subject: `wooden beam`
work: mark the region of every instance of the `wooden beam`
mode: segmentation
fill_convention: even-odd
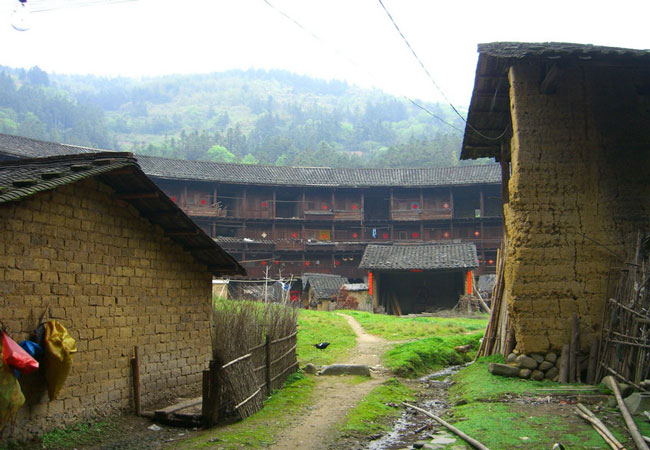
[[[147,192],[137,192],[120,194],[119,193],[117,197],[121,200],[130,200],[141,199],[158,198],[160,194],[156,191],[149,191]]]
[[[164,232],[170,236],[192,236],[197,235],[199,234],[199,230],[173,230],[169,231]]]
[[[559,82],[564,72],[564,70],[559,67],[558,64],[552,64],[550,68],[547,71],[540,85],[540,89],[541,93],[549,95],[556,93]]]

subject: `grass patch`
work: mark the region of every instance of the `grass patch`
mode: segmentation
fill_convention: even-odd
[[[405,340],[427,338],[433,336],[446,336],[471,333],[484,330],[487,324],[487,315],[481,319],[437,317],[400,317],[389,315],[374,314],[366,312],[346,310],[342,313],[352,316],[360,323],[367,333],[379,336],[388,340]]]
[[[455,402],[461,399],[468,402],[483,400],[497,400],[505,394],[519,394],[542,395],[535,389],[546,388],[557,388],[558,384],[549,380],[537,381],[491,375],[488,370],[489,362],[504,363],[502,355],[492,355],[478,360],[473,364],[454,374],[453,379],[457,383],[449,389],[450,399]]]
[[[356,345],[356,335],[349,326],[345,318],[331,312],[326,312],[307,310],[300,310],[298,318],[298,325],[299,329],[297,347],[298,359],[301,365],[308,363],[319,365],[328,365],[334,362],[343,360]],[[317,349],[313,345],[321,342],[329,342],[330,346],[322,350]]]
[[[348,414],[345,423],[340,426],[340,431],[346,436],[356,436],[354,437],[366,436],[389,430],[391,427],[389,419],[399,416],[402,412],[402,408],[395,408],[387,405],[387,403],[391,403],[399,404],[404,401],[411,401],[413,398],[413,391],[399,382],[398,380],[393,378],[388,380],[373,390],[354,408]]]
[[[542,416],[531,416],[527,414],[523,414],[516,404],[493,402],[475,402],[470,404],[454,407],[454,419],[465,419],[454,424],[457,427],[490,448],[499,449],[549,449],[557,442],[561,442],[566,448],[595,449],[604,449],[608,447],[599,435],[589,426],[580,424],[579,428],[571,426],[565,417],[549,414]],[[516,426],[504,426],[504,424],[516,424]]]
[[[112,430],[112,425],[108,422],[99,422],[95,423],[84,423],[65,428],[56,429],[45,433],[42,437],[42,448],[49,449],[61,449],[74,448],[92,444],[101,441],[104,435]]]
[[[231,450],[244,448],[255,449],[267,447],[272,444],[284,428],[304,414],[308,405],[312,402],[313,389],[315,382],[313,377],[308,377],[299,372],[288,378],[283,389],[274,391],[266,400],[263,409],[245,420],[234,424],[218,427],[189,440],[180,442],[174,447],[184,449],[207,448],[218,448],[222,450]]]
[[[450,365],[460,364],[470,361],[478,348],[483,332],[467,335],[437,336],[397,345],[384,354],[384,364],[400,377],[413,378]],[[472,346],[470,351],[466,353],[455,352],[454,347],[468,344]]]

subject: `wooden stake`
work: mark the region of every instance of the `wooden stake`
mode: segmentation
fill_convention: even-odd
[[[639,431],[622,398],[618,384],[616,380],[613,376],[608,376],[603,379],[603,381],[614,393],[619,408],[627,426],[628,430],[634,441],[634,442],[639,450],[650,450]]]
[[[561,355],[560,364],[559,383],[568,383],[569,363],[569,358],[570,348],[569,344],[565,344],[562,350]]]
[[[575,313],[572,318],[572,330],[570,342],[569,360],[569,364],[568,381],[572,383],[576,382],[576,374],[578,370],[577,351],[577,335],[576,326],[577,316]]]
[[[420,412],[433,419],[460,437],[467,442],[472,446],[477,449],[482,450],[488,450],[490,449],[478,441],[472,438],[463,432],[442,419],[425,410],[410,404],[403,402],[402,404],[415,410]]]
[[[591,345],[590,349],[587,376],[586,382],[593,385],[595,382],[597,364],[597,360],[599,343],[599,339],[594,339]]]
[[[131,363],[133,375],[133,383],[134,401],[135,415],[139,417],[142,413],[141,408],[141,392],[139,362],[139,350],[138,346],[134,346],[134,356],[131,360]]]
[[[267,389],[267,396],[271,394],[272,388],[272,376],[271,372],[272,368],[271,340],[269,335],[267,333],[265,344],[265,354],[266,360],[265,362],[266,366],[265,381]]]

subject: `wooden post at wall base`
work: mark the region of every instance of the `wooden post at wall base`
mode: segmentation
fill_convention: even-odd
[[[574,314],[571,320],[571,330],[569,352],[569,361],[568,382],[572,383],[576,382],[576,378],[577,354],[576,344],[575,325],[575,319],[576,315]]]
[[[210,427],[207,420],[210,415],[209,401],[210,401],[210,369],[202,371],[202,405],[201,409],[202,421],[202,425],[205,427]]]
[[[562,350],[561,355],[560,365],[559,382],[562,383],[568,383],[569,367],[569,360],[570,346],[569,344],[565,344]]]
[[[590,349],[588,367],[586,383],[590,384],[594,384],[595,382],[597,364],[597,360],[599,344],[599,340],[595,338],[591,345]]]
[[[135,416],[142,416],[141,405],[141,384],[140,380],[139,359],[139,350],[138,346],[134,346],[134,356],[131,361],[133,376],[134,405],[135,411]]]
[[[207,397],[203,396],[202,411],[203,415],[202,419],[204,427],[210,427],[217,423],[218,417],[218,395],[219,391],[218,380],[218,369],[220,366],[217,361],[211,360],[209,365],[207,387],[203,387],[204,395],[207,389]]]

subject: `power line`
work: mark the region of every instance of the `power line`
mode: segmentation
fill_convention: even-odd
[[[404,42],[411,52],[414,57],[417,61],[432,83],[448,104],[452,109],[471,130],[483,138],[490,140],[499,140],[506,134],[508,127],[497,137],[491,137],[483,134],[468,123],[466,118],[461,114],[448,98],[444,92],[437,83],[415,51],[406,37],[385,6],[382,0],[377,0],[385,12]],[[420,106],[416,104],[416,106]]]
[[[33,0],[28,3],[31,13],[36,13],[54,11],[62,9],[67,9],[90,6],[113,4],[129,2],[133,2],[137,0],[94,0],[62,1]]]
[[[327,45],[327,42],[289,15],[275,6],[268,0],[263,0],[266,4],[287,19],[314,38]],[[423,106],[419,105],[416,101],[408,97],[404,96],[404,98],[417,107],[430,115],[444,124],[461,133],[462,135],[463,131],[432,112]],[[339,55],[355,66],[361,69],[360,65],[335,47],[329,46]],[[465,119],[458,113],[452,104],[447,100],[450,105],[463,120]],[[365,71],[372,77],[374,77],[372,73]]]

